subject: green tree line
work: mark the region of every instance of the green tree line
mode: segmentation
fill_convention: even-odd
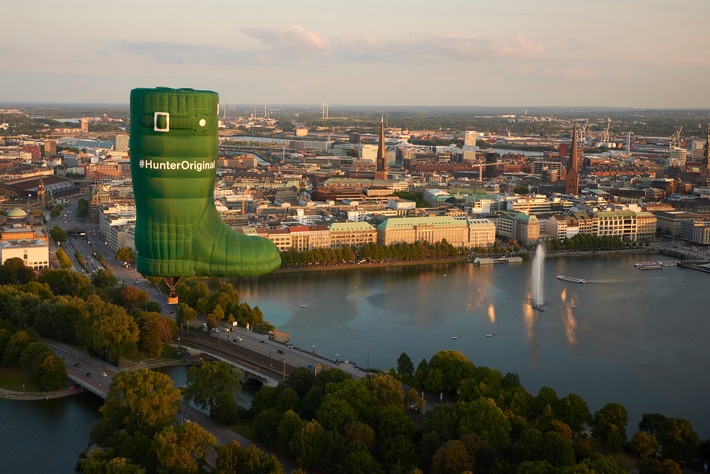
[[[456,258],[461,256],[461,250],[450,244],[445,240],[432,244],[427,242],[399,243],[384,245],[373,243],[368,243],[359,247],[319,248],[311,250],[299,251],[293,248],[281,253],[283,267],[299,267],[311,265],[326,265],[351,264],[360,261],[368,262],[421,261],[426,261]]]

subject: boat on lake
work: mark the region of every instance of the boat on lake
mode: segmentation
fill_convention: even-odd
[[[659,270],[663,269],[663,265],[657,262],[650,262],[652,263],[635,264],[636,268],[640,270]]]
[[[474,259],[474,263],[478,265],[499,264],[515,263],[519,263],[523,262],[523,258],[519,256],[514,256],[510,257],[499,257],[495,258],[483,257],[478,257]]]
[[[570,282],[579,283],[581,284],[586,283],[586,280],[581,278],[574,277],[562,275],[557,275],[557,279]]]

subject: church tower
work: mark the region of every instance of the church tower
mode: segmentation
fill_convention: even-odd
[[[46,197],[45,188],[42,177],[40,176],[39,182],[37,190],[37,199],[41,204],[43,209],[46,208]]]
[[[708,127],[707,139],[704,148],[703,156],[704,156],[706,168],[705,167],[705,172],[706,176],[710,177],[710,124]]]
[[[565,189],[565,193],[569,195],[579,195],[579,167],[578,158],[576,122],[575,121],[572,134],[572,141],[569,152],[569,158],[567,164]]]
[[[388,180],[388,167],[387,163],[385,143],[384,122],[384,117],[382,117],[380,130],[378,150],[377,154],[376,163],[375,180]]]

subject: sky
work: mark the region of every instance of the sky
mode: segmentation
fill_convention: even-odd
[[[124,0],[113,2],[98,0],[34,0],[3,4],[0,48],[0,102],[128,103],[130,90],[137,87],[185,87],[217,91],[223,104],[286,104],[336,107],[340,105],[417,106],[608,106],[650,108],[710,108],[710,0],[357,0],[262,0],[246,2],[237,0]]]

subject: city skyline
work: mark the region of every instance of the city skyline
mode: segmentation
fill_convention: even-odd
[[[642,108],[710,108],[704,81],[710,74],[710,61],[704,53],[710,46],[703,21],[710,13],[710,3],[699,0],[683,0],[669,4],[660,0],[596,1],[587,8],[559,0],[482,2],[447,0],[441,2],[365,1],[343,7],[314,0],[249,4],[248,11],[227,0],[216,0],[196,7],[184,1],[110,4],[76,1],[59,3],[43,0],[29,4],[14,4],[6,9],[5,41],[0,47],[3,73],[0,77],[0,102],[103,103],[127,103],[131,88],[162,86],[216,90],[224,104],[285,104],[467,106],[600,106]]]

